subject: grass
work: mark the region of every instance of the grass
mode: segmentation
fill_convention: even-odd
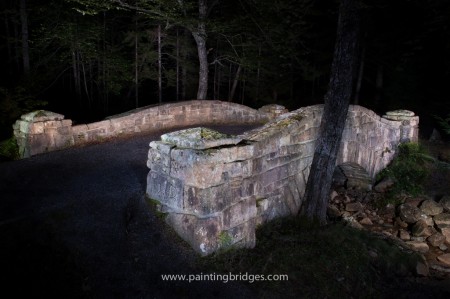
[[[289,281],[273,281],[255,282],[251,284],[257,292],[260,298],[362,298],[379,298],[385,289],[385,285],[391,284],[399,275],[410,275],[414,272],[419,256],[414,254],[404,252],[396,245],[373,235],[368,232],[358,230],[335,223],[325,227],[318,227],[299,217],[290,217],[273,221],[262,226],[257,231],[257,246],[253,249],[234,249],[200,259],[198,264],[206,271],[213,271],[217,273],[230,273],[237,274],[241,273],[262,274],[266,276],[272,274],[288,274]]]

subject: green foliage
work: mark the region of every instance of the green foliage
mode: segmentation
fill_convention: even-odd
[[[386,290],[381,287],[386,281],[391,285],[395,285],[395,276],[402,272],[413,272],[419,257],[414,254],[406,254],[395,244],[377,237],[367,232],[336,224],[325,227],[320,227],[300,217],[290,217],[283,219],[277,219],[258,228],[256,237],[257,243],[255,249],[233,249],[200,259],[200,266],[209,271],[214,271],[220,273],[238,273],[261,274],[267,276],[271,274],[288,274],[288,281],[267,281],[251,284],[262,298],[343,298],[347,297],[360,298],[379,298],[380,293]],[[378,257],[371,257],[370,253],[375,253]]]
[[[434,116],[435,120],[436,119],[443,130],[447,135],[450,135],[450,114],[448,114],[446,118],[443,118],[438,116]]]
[[[1,156],[9,160],[15,160],[19,158],[19,149],[15,138],[13,137],[12,137],[8,139],[0,142],[0,156]]]
[[[229,249],[232,244],[232,238],[227,231],[223,231],[219,234],[218,239],[219,243],[219,247],[221,250],[225,250]]]
[[[429,173],[429,163],[434,162],[434,158],[431,157],[422,146],[417,143],[404,143],[399,146],[398,150],[398,154],[388,167],[378,174],[377,180],[380,180],[386,177],[392,178],[395,182],[394,186],[389,195],[394,196],[401,194],[409,194],[415,196],[421,194],[423,191],[423,185]]]
[[[0,88],[0,138],[5,137],[11,136],[12,129],[12,125],[21,115],[45,106],[47,103],[44,101],[40,101],[35,99],[27,92],[26,88],[18,85],[15,89],[11,90],[1,87]]]

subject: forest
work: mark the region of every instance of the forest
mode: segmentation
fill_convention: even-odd
[[[8,138],[12,133],[11,125],[21,114],[37,109],[44,109],[63,114],[76,123],[92,121],[136,108],[170,102],[197,99],[232,101],[254,107],[272,103],[280,104],[292,109],[322,102],[328,85],[336,33],[339,1],[310,0],[91,0],[3,0],[0,5],[0,96],[0,140]],[[392,109],[407,109],[415,112],[421,117],[421,133],[425,136],[438,126],[435,116],[446,117],[450,112],[447,86],[450,81],[450,4],[444,0],[432,0],[364,1],[360,3],[363,13],[360,65],[352,104],[361,104],[381,114]]]

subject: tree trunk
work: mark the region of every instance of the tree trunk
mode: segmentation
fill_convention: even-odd
[[[78,99],[80,99],[81,95],[81,81],[80,76],[79,65],[78,52],[75,50],[73,50],[72,53],[72,63],[74,82],[75,88],[75,92],[77,96]]]
[[[135,108],[139,108],[139,50],[138,35],[138,31],[137,16],[136,14],[135,21],[135,50],[134,56],[135,60],[135,86]]]
[[[161,25],[158,25],[157,30],[158,53],[158,100],[159,104],[162,104],[162,55],[161,36]]]
[[[258,61],[257,72],[256,83],[256,87],[255,98],[257,102],[259,99],[259,94],[260,78],[261,60],[261,45],[259,45],[258,52]]]
[[[179,100],[180,88],[180,84],[179,79],[180,81],[179,74],[179,69],[180,51],[179,34],[179,30],[177,27],[176,32],[176,99],[177,103]]]
[[[381,108],[382,97],[384,76],[384,70],[382,65],[378,65],[377,69],[376,80],[375,85],[376,83],[375,100],[375,104],[377,108]]]
[[[12,71],[11,63],[13,55],[12,53],[13,53],[10,41],[11,41],[9,25],[8,15],[5,10],[4,14],[5,30],[5,36],[7,48],[8,57],[7,61],[6,65],[7,63],[8,72],[9,76],[12,76],[13,72]]]
[[[359,11],[355,0],[342,0],[340,5],[337,37],[334,54],[329,85],[329,89],[325,97],[325,104],[320,129],[320,134],[318,138],[306,188],[305,200],[301,213],[311,220],[317,220],[321,224],[326,224],[326,214],[333,174],[335,167],[338,152],[345,123],[349,105],[353,90],[354,82],[358,68],[359,50]]]
[[[21,42],[19,42],[21,39],[19,29],[19,25],[15,22],[13,22],[14,38],[14,46],[15,52],[14,59],[15,67],[18,73],[21,73],[23,63],[21,63],[19,53],[21,53]]]
[[[199,82],[197,95],[197,99],[204,100],[207,98],[208,82],[208,64],[206,42],[207,38],[206,29],[207,5],[207,0],[199,0],[199,19],[198,23],[197,30],[191,32],[193,36],[197,46],[199,61]]]
[[[241,65],[239,65],[237,70],[235,76],[231,90],[230,95],[228,101],[231,102],[232,102],[235,95],[235,93],[239,79],[240,73],[242,68]]]
[[[354,104],[357,105],[359,104],[360,94],[364,72],[365,56],[365,45],[362,50],[361,56],[360,65],[358,73],[358,79],[357,79],[355,95],[354,100]]]
[[[30,71],[29,45],[28,40],[29,40],[28,25],[28,21],[26,7],[26,0],[20,0],[20,10],[21,26],[22,48],[23,70],[25,75],[28,75]]]

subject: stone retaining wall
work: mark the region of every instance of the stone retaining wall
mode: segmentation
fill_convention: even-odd
[[[259,111],[239,104],[227,102],[194,100],[193,101],[181,102],[137,109],[118,115],[112,116],[102,121],[72,126],[72,120],[64,119],[63,115],[47,111],[36,111],[22,116],[14,125],[14,134],[18,143],[21,157],[25,158],[38,154],[66,148],[114,137],[139,133],[174,129],[183,127],[204,124],[249,124],[264,123],[283,112],[283,107],[276,105],[270,105]]]
[[[301,207],[322,115],[323,105],[318,105],[302,108],[282,115],[262,127],[238,136],[225,136],[200,128],[176,132],[162,136],[162,140],[150,143],[147,165],[150,169],[147,179],[147,195],[159,202],[161,211],[167,213],[166,220],[176,231],[200,253],[205,255],[227,246],[253,247],[255,243],[255,230],[257,225],[278,217],[297,213]],[[406,141],[418,141],[418,118],[407,111],[390,112],[383,118],[362,106],[351,106],[349,112],[338,157],[338,163],[349,162],[357,163],[366,169],[372,178],[392,160],[399,144]]]

